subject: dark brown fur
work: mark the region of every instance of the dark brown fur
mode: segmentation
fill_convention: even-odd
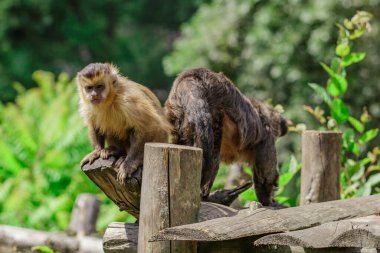
[[[208,197],[219,167],[220,160],[229,163],[235,161],[247,162],[254,169],[254,182],[258,200],[265,206],[278,205],[273,199],[273,192],[277,184],[278,175],[277,158],[275,146],[276,138],[283,135],[287,132],[287,125],[285,119],[276,111],[255,100],[249,99],[240,92],[227,77],[220,73],[215,73],[206,69],[199,68],[182,72],[175,81],[165,107],[166,117],[172,125],[172,143],[203,148],[203,163],[201,185],[201,193],[204,200]]]

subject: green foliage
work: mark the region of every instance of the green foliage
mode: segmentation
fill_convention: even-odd
[[[57,253],[54,250],[46,246],[36,246],[32,248],[32,252],[47,253]]]
[[[165,1],[143,0],[134,1],[112,0],[105,1],[101,0],[86,1],[82,0],[71,1],[19,0],[1,0],[0,8],[0,101],[12,101],[15,95],[15,90],[9,85],[14,81],[19,81],[27,87],[34,87],[30,76],[35,69],[43,69],[58,73],[64,71],[72,75],[91,62],[112,62],[119,66],[122,71],[132,79],[158,89],[164,89],[169,87],[170,79],[164,75],[160,59],[169,52],[171,42],[177,33],[180,23],[189,18],[199,5],[208,0],[175,0]]]
[[[283,105],[286,110],[286,115],[294,121],[305,122],[309,125],[313,124],[306,114],[300,113],[300,104],[310,103],[315,104],[320,102],[305,83],[309,80],[313,80],[317,83],[324,82],[324,71],[317,62],[327,62],[330,57],[331,51],[329,46],[337,39],[334,30],[336,26],[336,22],[346,16],[352,15],[358,9],[369,10],[379,16],[380,5],[378,1],[358,1],[346,0],[330,1],[296,0],[286,1],[278,0],[264,1],[214,0],[207,4],[202,5],[191,19],[181,27],[182,35],[174,44],[174,50],[164,60],[164,68],[166,73],[173,76],[185,69],[196,67],[206,67],[225,73],[245,93],[261,100],[272,98],[275,102]],[[354,66],[349,70],[352,74],[347,82],[339,75],[331,79],[335,84],[329,88],[334,92],[342,93],[349,82],[351,92],[345,95],[345,101],[352,106],[351,113],[358,114],[364,105],[371,105],[367,108],[375,117],[371,125],[379,124],[380,112],[380,102],[377,95],[380,93],[378,63],[378,58],[380,46],[380,39],[378,35],[380,19],[375,19],[373,27],[374,32],[366,35],[366,41],[358,41],[354,48],[343,44],[337,50],[343,61],[344,67],[362,60],[367,55],[366,60],[360,66]],[[357,48],[365,49],[366,54],[354,52]],[[361,30],[354,35],[359,37]],[[355,25],[345,22],[349,25]]]
[[[9,224],[47,230],[66,230],[69,221],[73,204],[77,195],[83,192],[97,193],[105,204],[101,211],[102,229],[113,220],[117,219],[114,212],[117,208],[101,194],[97,188],[80,170],[79,163],[83,156],[91,150],[86,131],[78,112],[78,99],[76,93],[76,85],[69,78],[67,74],[60,74],[57,78],[50,72],[36,71],[32,76],[38,87],[26,91],[20,84],[16,88],[19,92],[15,102],[5,105],[0,103],[0,133],[2,137],[0,141],[0,153],[2,157],[0,161],[0,220]],[[127,218],[124,213],[124,217],[118,217],[118,220]]]
[[[365,109],[359,119],[355,118],[344,101],[343,98],[349,90],[347,67],[359,62],[365,58],[365,53],[360,53],[352,52],[353,44],[354,41],[364,35],[367,30],[370,31],[371,27],[369,22],[372,17],[368,12],[360,11],[351,20],[345,19],[343,24],[336,24],[339,30],[339,34],[335,50],[336,56],[332,61],[330,66],[321,63],[324,70],[328,73],[329,77],[325,88],[314,83],[309,85],[325,104],[328,109],[326,114],[318,108],[307,107],[307,111],[311,113],[327,129],[342,132],[343,143],[342,144],[342,165],[343,171],[341,176],[342,192],[342,197],[363,196],[380,191],[376,188],[380,183],[380,164],[377,158],[379,149],[375,148],[372,152],[364,153],[370,141],[378,135],[379,129],[367,129],[367,124],[370,120],[370,117]]]

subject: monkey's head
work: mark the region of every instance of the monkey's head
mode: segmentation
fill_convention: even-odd
[[[117,87],[117,80],[119,73],[117,68],[111,64],[107,63],[91,63],[77,73],[76,81],[77,81],[78,88],[81,98],[85,103],[95,105],[100,105],[107,101],[110,95],[116,93],[112,91]]]
[[[273,108],[269,108],[270,113],[270,117],[269,117],[272,130],[273,133],[277,138],[285,135],[288,131],[288,123],[286,119],[282,116],[280,112]]]

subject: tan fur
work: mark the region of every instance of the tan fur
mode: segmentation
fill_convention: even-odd
[[[116,67],[110,64],[104,64],[96,63],[86,66],[77,76],[77,81],[80,98],[80,114],[89,128],[91,141],[95,149],[99,147],[104,150],[105,144],[98,141],[104,137],[109,146],[113,146],[120,151],[120,155],[125,156],[125,163],[131,163],[133,168],[129,169],[127,164],[122,165],[132,173],[136,166],[142,166],[143,150],[143,145],[147,142],[167,142],[170,125],[166,120],[159,101],[155,95],[147,88],[120,75]],[[90,87],[95,88],[98,84],[105,85],[104,90],[92,93],[93,96],[98,98],[102,101],[98,103],[92,103],[91,92],[86,91],[86,87]],[[82,163],[87,162],[86,157]]]

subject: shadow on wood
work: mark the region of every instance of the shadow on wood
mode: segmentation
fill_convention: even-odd
[[[117,180],[117,174],[113,164],[117,161],[113,156],[107,160],[99,158],[92,164],[86,164],[82,169],[85,173],[107,196],[118,206],[121,211],[126,211],[135,217],[139,218],[140,197],[142,174],[142,168],[140,168],[135,172],[131,178],[127,179],[124,186],[120,184]]]
[[[82,169],[85,173],[108,197],[119,207],[120,211],[126,211],[138,219],[140,212],[140,200],[142,176],[142,168],[140,168],[134,173],[132,178],[126,180],[126,185],[124,186],[119,183],[116,178],[117,174],[114,164],[116,160],[113,156],[107,160],[99,158],[92,164],[86,164]],[[246,183],[231,189],[226,189],[218,190],[210,194],[212,197],[212,202],[227,205],[231,203],[243,192],[251,187],[251,183]]]

